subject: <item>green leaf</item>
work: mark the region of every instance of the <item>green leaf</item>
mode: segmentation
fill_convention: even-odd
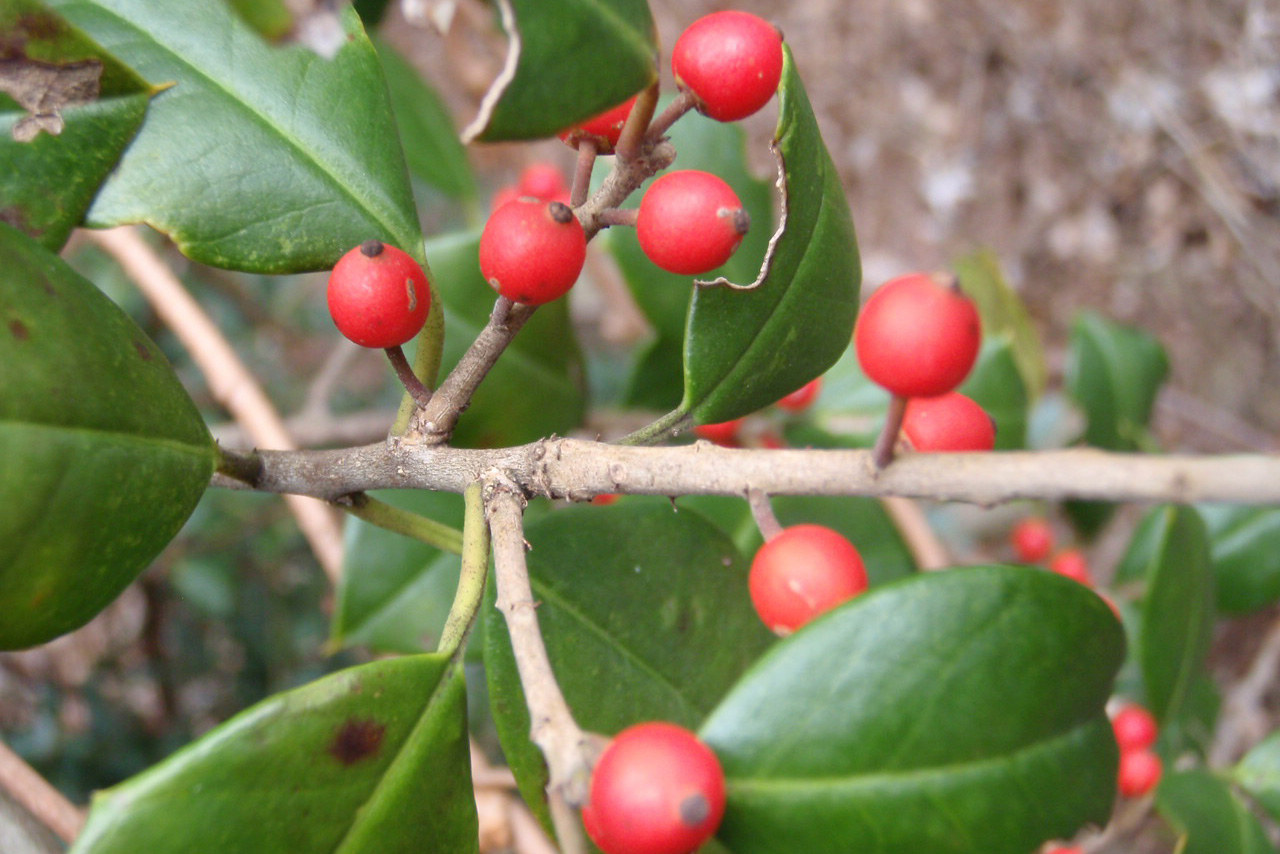
[[[1205,527],[1195,510],[1184,506],[1166,506],[1155,511],[1157,521],[1148,541],[1153,545],[1145,570],[1146,586],[1137,652],[1142,672],[1148,710],[1161,722],[1178,717],[1196,678],[1203,674],[1212,634],[1214,612],[1213,575]]]
[[[503,26],[509,37],[508,53],[504,69],[485,96],[480,113],[464,132],[466,141],[524,140],[547,137],[620,103],[657,80],[657,34],[647,0],[561,0],[553,5],[539,0],[498,0]]]
[[[964,291],[975,301],[979,309],[985,339],[1002,338],[1006,341],[1028,398],[1035,399],[1042,394],[1046,385],[1048,371],[1039,335],[1021,299],[1007,281],[995,251],[983,249],[964,256],[955,261],[954,268]]]
[[[377,652],[419,652],[435,648],[456,592],[460,569],[459,556],[353,518],[347,518],[344,557],[330,642],[337,647],[364,645]],[[459,494],[418,491],[378,491],[374,496],[395,506],[457,528],[463,524],[463,505]]]
[[[975,400],[996,423],[996,450],[1019,450],[1026,447],[1029,400],[1028,391],[1023,380],[1024,374],[1019,370],[1014,340],[1007,334],[1003,333],[985,337],[975,366],[959,391]]]
[[[89,211],[88,224],[99,227],[142,221],[169,235],[190,258],[216,266],[269,274],[328,269],[347,249],[375,237],[400,247],[422,261],[422,241],[405,164],[378,59],[353,9],[345,9],[341,18],[349,39],[330,61],[301,46],[271,47],[222,2],[126,0],[49,0],[54,7],[149,80],[174,84],[153,100],[145,124]]]
[[[1224,782],[1206,771],[1197,769],[1166,774],[1155,792],[1157,810],[1179,831],[1182,838],[1178,847],[1179,854],[1272,854],[1277,849],[1268,841],[1266,833],[1258,820]]]
[[[463,146],[454,128],[452,116],[442,99],[413,66],[384,40],[373,39],[387,84],[409,170],[415,177],[452,198],[475,201],[478,193],[474,177]]]
[[[1250,750],[1233,769],[1232,776],[1233,780],[1245,789],[1274,820],[1280,821],[1280,732],[1273,732]]]
[[[346,670],[257,704],[146,772],[95,796],[86,827],[71,850],[77,854],[133,854],[139,852],[231,851],[241,854],[387,854],[422,851],[426,839],[434,851],[477,851],[477,823],[469,770],[465,688],[461,669],[444,656],[418,655],[380,661]]]
[[[158,347],[122,311],[57,257],[15,230],[0,224],[0,393],[0,563],[0,649],[35,645],[82,625],[118,595],[176,534],[205,490],[214,469],[215,449],[202,419]]]
[[[246,23],[265,38],[272,41],[283,39],[294,27],[293,16],[284,0],[227,0],[229,6],[244,19]]]
[[[1242,614],[1260,610],[1280,599],[1280,511],[1275,508],[1259,508],[1222,505],[1204,506],[1198,508],[1208,527],[1216,584],[1218,608],[1229,614]]]
[[[583,362],[569,317],[567,299],[539,307],[486,377],[454,431],[452,445],[467,447],[497,447],[533,441],[554,433],[564,434],[579,424],[585,410],[585,384]],[[432,239],[427,250],[444,305],[446,331],[443,364],[446,371],[454,366],[488,320],[496,294],[480,272],[478,258],[479,232],[469,232]]]
[[[1146,430],[1157,393],[1168,372],[1168,358],[1159,342],[1144,332],[1117,324],[1090,312],[1082,312],[1073,323],[1069,347],[1065,381],[1067,393],[1084,411],[1087,423],[1083,439],[1086,445],[1114,451],[1133,451],[1148,443]],[[1065,506],[1077,528],[1086,536],[1094,535],[1110,517],[1113,505],[1097,502],[1068,502]]]
[[[746,587],[746,567],[733,543],[696,512],[677,512],[663,500],[627,500],[611,507],[578,506],[556,511],[525,528],[531,546],[528,561],[539,623],[555,673],[576,719],[584,729],[609,735],[641,720],[668,720],[695,728],[772,638],[754,613]],[[529,804],[545,809],[546,765],[529,739],[529,721],[504,622],[495,608],[485,609],[485,660],[493,712],[507,759]]]
[[[685,395],[679,411],[702,423],[722,422],[759,410],[825,372],[847,349],[858,309],[861,272],[854,226],[839,177],[820,135],[815,118],[789,49],[785,47],[775,148],[784,170],[785,218],[764,278],[754,290],[702,286],[695,292],[688,321],[685,350]]]
[[[984,566],[919,575],[858,597],[780,642],[750,670],[701,728],[700,735],[718,754],[726,773],[730,800],[718,838],[738,854],[773,852],[921,851],[1026,854],[1046,839],[1072,836],[1085,822],[1105,823],[1112,809],[1118,753],[1104,707],[1125,651],[1121,627],[1100,597],[1069,579],[1020,567]]]
[[[147,84],[110,54],[36,0],[7,0],[0,8],[0,33],[6,34],[6,83],[0,99],[0,220],[23,231],[51,250],[59,250],[84,216],[99,188],[142,123],[152,93]],[[60,92],[58,112],[65,124],[60,133],[40,132],[31,141],[19,142],[13,136],[18,123],[32,124],[32,118],[15,98],[55,97],[51,92]]]

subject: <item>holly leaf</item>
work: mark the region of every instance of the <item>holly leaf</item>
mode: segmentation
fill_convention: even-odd
[[[1198,509],[1207,525],[1216,585],[1218,608],[1227,613],[1237,615],[1260,610],[1280,599],[1280,509],[1219,505],[1200,505]]]
[[[528,563],[539,623],[556,676],[580,727],[609,735],[641,720],[667,720],[695,728],[772,638],[754,613],[746,587],[746,566],[731,541],[696,512],[676,512],[661,499],[629,499],[610,507],[577,506],[554,512],[525,528],[530,544]],[[485,662],[494,717],[506,757],[528,802],[545,816],[546,769],[541,755],[529,740],[529,720],[504,621],[494,607],[485,609]]]
[[[1029,393],[1018,365],[1014,341],[1007,333],[985,336],[974,368],[958,390],[978,403],[996,423],[996,450],[1019,450],[1026,447],[1027,426],[1029,409]]]
[[[701,727],[700,735],[718,754],[728,779],[729,801],[718,838],[738,854],[792,851],[845,852],[870,843],[876,850],[1024,854],[1049,838],[1072,836],[1086,822],[1105,823],[1112,810],[1118,754],[1104,707],[1125,651],[1121,627],[1100,597],[1069,579],[1020,567],[982,566],[916,576],[857,597],[778,643],[746,674]]]
[[[33,237],[49,250],[59,250],[86,213],[96,193],[141,125],[153,90],[124,64],[36,0],[10,0],[0,7],[0,31],[6,34],[7,47],[0,56],[0,120],[0,219]]]
[[[75,854],[132,854],[139,851],[219,850],[253,854],[389,854],[421,851],[425,839],[438,851],[477,851],[477,822],[470,778],[465,686],[460,668],[446,656],[418,655],[384,660],[352,668],[256,704],[149,770],[95,796],[86,826],[71,850]]]
[[[0,649],[37,645],[84,624],[122,591],[175,536],[205,490],[214,469],[215,449],[207,428],[158,346],[105,296],[57,257],[6,225],[0,228],[0,365],[0,470],[0,613]]]
[[[1276,850],[1259,821],[1226,783],[1203,769],[1166,773],[1156,792],[1156,809],[1178,830],[1181,837],[1177,850],[1182,854],[1273,854]]]
[[[1214,613],[1213,574],[1205,527],[1195,510],[1184,506],[1167,506],[1153,511],[1154,519],[1142,542],[1150,550],[1145,562],[1146,593],[1143,600],[1141,626],[1137,647],[1148,709],[1161,722],[1178,717],[1197,677],[1203,674],[1212,634]]]
[[[988,248],[960,257],[953,265],[964,292],[974,300],[978,307],[985,339],[1000,338],[1005,340],[1028,398],[1037,399],[1046,387],[1048,370],[1039,336],[1021,299],[1008,282],[995,252]]]
[[[509,42],[504,67],[484,97],[478,115],[463,132],[464,141],[526,140],[547,137],[620,103],[657,80],[657,34],[647,0],[566,0],[553,4],[532,0],[498,0],[497,4]]]
[[[1280,821],[1280,732],[1273,732],[1244,756],[1232,771],[1232,779],[1246,790],[1253,799],[1275,820]]]
[[[255,272],[280,273],[327,269],[348,249],[371,237],[390,242],[423,262],[422,241],[404,159],[378,58],[353,9],[344,8],[341,18],[347,41],[332,59],[324,59],[304,46],[270,46],[224,3],[174,2],[157,4],[146,0],[50,0],[50,5],[149,80],[173,84],[153,100],[146,122],[89,210],[87,223],[96,228],[143,221],[170,236],[187,257],[215,266]]]

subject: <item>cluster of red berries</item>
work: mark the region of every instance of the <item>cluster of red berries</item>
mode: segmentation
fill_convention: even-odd
[[[1087,559],[1079,548],[1070,547],[1055,551],[1056,540],[1053,529],[1048,520],[1038,516],[1030,516],[1019,521],[1010,532],[1010,543],[1019,562],[1030,564],[1039,564],[1047,560],[1048,570],[1073,579],[1088,587],[1095,587],[1094,578]]]
[[[697,437],[725,447],[758,447],[770,449],[783,448],[785,444],[775,424],[766,419],[758,419],[754,416],[745,416],[725,422],[697,425],[693,431]],[[803,412],[812,406],[821,392],[822,378],[818,377],[775,402],[772,407],[785,416],[793,416]]]
[[[1128,798],[1142,797],[1152,791],[1159,782],[1163,771],[1161,759],[1153,749],[1158,736],[1158,726],[1154,718],[1147,709],[1135,703],[1126,703],[1117,708],[1112,718],[1112,727],[1120,752],[1117,786],[1121,796]]]

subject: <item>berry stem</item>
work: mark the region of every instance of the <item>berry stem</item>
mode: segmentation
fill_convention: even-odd
[[[425,408],[432,399],[432,393],[417,376],[408,362],[400,345],[385,348],[386,354],[397,376],[416,404],[418,408]]]
[[[634,161],[640,157],[657,106],[659,89],[656,82],[640,93],[632,107],[614,149],[619,159],[625,161]]]
[[[592,174],[598,151],[597,145],[594,139],[584,138],[577,143],[577,155],[570,196],[570,206],[576,208],[581,206],[586,202],[589,193]]]
[[[464,648],[483,601],[489,562],[489,533],[483,505],[481,483],[477,481],[468,486],[464,494],[465,512],[461,542],[461,573],[454,600],[441,633],[437,653],[453,656]]]
[[[378,527],[413,538],[423,543],[454,554],[462,554],[464,534],[451,527],[386,503],[363,492],[356,492],[332,502],[346,513]]]
[[[877,469],[883,469],[893,461],[894,455],[894,447],[903,422],[908,398],[895,394],[890,400],[885,423],[872,451],[872,461]]]
[[[635,226],[638,218],[638,209],[632,208],[608,208],[600,211],[598,220],[603,227],[622,226]]]
[[[696,98],[687,91],[680,91],[662,113],[657,116],[649,125],[646,136],[649,141],[655,142],[662,138],[674,123],[686,113],[695,108],[697,103]]]
[[[747,499],[754,521],[766,543],[782,533],[783,529],[774,512],[768,495],[761,490],[751,488],[747,493]]]

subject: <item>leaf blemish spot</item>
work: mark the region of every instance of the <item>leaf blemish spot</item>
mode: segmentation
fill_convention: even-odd
[[[14,338],[20,341],[28,340],[29,336],[29,329],[23,322],[17,319],[11,319],[8,324],[9,329]]]
[[[386,727],[371,719],[350,718],[340,726],[329,747],[328,752],[343,765],[349,766],[376,755],[380,748]]]

